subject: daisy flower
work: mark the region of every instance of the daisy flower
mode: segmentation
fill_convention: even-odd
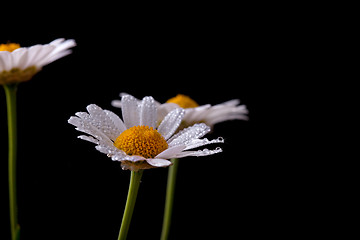
[[[177,158],[181,158],[189,156],[204,156],[222,152],[221,148],[217,148],[213,150],[204,149],[202,150],[188,151],[208,144],[224,142],[222,138],[211,140],[205,138],[199,139],[210,131],[210,127],[203,123],[196,124],[186,128],[175,134],[185,115],[185,110],[181,108],[174,108],[166,114],[159,125],[157,123],[157,105],[155,101],[152,97],[145,97],[140,101],[130,95],[124,95],[121,100],[122,108],[122,120],[114,113],[110,111],[102,109],[95,104],[87,105],[87,112],[78,112],[67,121],[76,127],[76,130],[89,134],[90,136],[81,135],[79,138],[96,144],[96,149],[101,152],[104,153],[114,161],[120,161],[123,169],[128,169],[132,171],[157,167],[166,167],[172,164],[168,159]]]
[[[240,99],[235,99],[219,104],[212,106],[208,104],[200,106],[192,99],[186,95],[178,94],[177,96],[170,99],[164,104],[162,105],[161,110],[163,115],[175,108],[179,106],[186,109],[185,114],[184,120],[187,126],[196,123],[203,122],[212,128],[215,124],[226,121],[231,120],[248,120],[248,116],[245,115],[249,112],[248,111],[245,105],[240,105]]]
[[[0,44],[0,85],[3,85],[28,81],[44,66],[50,63],[71,53],[70,48],[77,45],[73,39],[66,40],[61,38],[53,41],[48,44],[42,45],[36,45],[29,47],[20,47],[20,45],[15,43]]]
[[[236,99],[212,106],[210,104],[199,106],[199,104],[189,97],[181,94],[179,94],[175,97],[170,99],[164,104],[157,103],[158,109],[157,123],[161,125],[168,113],[180,107],[184,109],[184,117],[183,117],[178,130],[185,129],[189,126],[205,123],[208,128],[208,132],[216,124],[224,121],[237,119],[242,120],[248,120],[247,114],[248,112],[245,105],[240,105],[240,100]],[[169,236],[171,221],[176,178],[178,169],[179,159],[174,156],[173,165],[169,169],[165,203],[165,208],[163,220],[163,226],[161,236],[161,240],[167,240]],[[114,100],[111,104],[115,107],[124,108],[124,102],[119,100]],[[126,95],[125,93],[121,93],[120,96]]]
[[[29,47],[20,47],[20,45],[15,43],[0,44],[0,85],[3,85],[5,91],[8,117],[8,134],[9,138],[8,147],[8,164],[9,168],[8,172],[9,182],[9,197],[10,221],[11,235],[12,239],[19,239],[20,229],[18,222],[17,212],[16,192],[16,175],[17,127],[16,121],[17,117],[16,104],[16,95],[18,83],[30,80],[44,66],[54,61],[71,53],[70,48],[76,45],[75,41],[73,40],[56,39],[48,44],[42,45],[37,45]]]
[[[247,115],[248,111],[245,105],[240,105],[240,99],[235,99],[219,104],[213,106],[209,104],[204,105],[200,106],[194,100],[187,96],[182,94],[178,94],[177,96],[170,99],[166,103],[162,104],[158,103],[158,122],[161,122],[165,115],[174,109],[180,107],[185,109],[185,114],[183,120],[179,129],[187,127],[197,123],[204,123],[212,129],[215,124],[226,121],[231,120],[249,120]],[[111,102],[113,106],[121,108],[122,105],[120,100],[115,100]],[[124,93],[121,93],[120,96],[124,95]]]

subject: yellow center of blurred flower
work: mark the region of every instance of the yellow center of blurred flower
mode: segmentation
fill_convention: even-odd
[[[153,158],[163,151],[168,148],[168,144],[164,138],[157,130],[147,126],[135,126],[128,129],[121,133],[114,143],[115,146],[129,155],[136,155],[141,156],[145,158]]]
[[[11,52],[21,47],[20,46],[20,45],[16,43],[9,43],[7,44],[0,44],[0,51],[7,51]]]
[[[174,103],[178,105],[182,108],[194,108],[200,106],[194,100],[187,96],[182,94],[178,94],[177,96],[172,98],[167,101],[167,103]]]

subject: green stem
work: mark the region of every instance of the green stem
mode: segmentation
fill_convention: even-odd
[[[16,106],[16,98],[17,84],[4,85],[6,97],[7,106],[8,126],[8,166],[9,188],[10,215],[11,237],[12,240],[20,240],[20,227],[18,223],[17,208],[16,180],[16,173],[17,135],[17,128],[16,121],[17,123]]]
[[[161,240],[167,240],[169,235],[170,229],[172,212],[173,208],[174,198],[175,187],[176,181],[176,177],[178,169],[179,160],[175,158],[171,160],[173,164],[173,165],[169,167],[168,174],[167,187],[166,194],[165,207],[163,220],[163,224],[161,236]]]
[[[130,224],[136,200],[138,191],[140,184],[143,171],[144,170],[140,170],[136,172],[135,171],[131,171],[131,176],[128,193],[126,204],[122,221],[121,227],[119,233],[118,240],[124,240],[126,239]]]

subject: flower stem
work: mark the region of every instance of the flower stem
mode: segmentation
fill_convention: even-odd
[[[143,173],[143,169],[138,171],[131,171],[131,176],[128,193],[126,204],[122,221],[121,227],[119,233],[118,240],[124,240],[126,239],[130,224],[135,204],[139,187],[140,186],[141,178]]]
[[[8,167],[9,189],[10,217],[11,235],[12,240],[20,240],[20,227],[18,223],[17,208],[16,180],[16,157],[17,151],[17,127],[16,123],[17,119],[16,110],[16,98],[17,84],[4,85],[6,97],[7,106],[8,128]]]
[[[173,164],[173,165],[169,167],[168,174],[167,187],[166,194],[165,207],[163,220],[163,224],[161,236],[161,240],[167,240],[169,235],[170,229],[172,212],[174,200],[174,196],[176,180],[176,177],[178,169],[179,160],[175,158],[171,160]]]

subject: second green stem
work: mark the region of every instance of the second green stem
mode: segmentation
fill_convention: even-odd
[[[168,239],[170,230],[172,213],[174,200],[175,187],[179,161],[179,160],[175,158],[171,160],[173,164],[173,165],[169,167],[168,174],[167,187],[166,194],[165,207],[163,220],[163,224],[161,236],[161,240],[166,240]]]
[[[17,125],[16,102],[16,98],[17,84],[4,85],[6,97],[7,106],[8,128],[8,167],[9,189],[10,215],[11,237],[12,240],[20,240],[20,227],[18,223],[17,209],[16,178],[16,169],[17,147]]]

